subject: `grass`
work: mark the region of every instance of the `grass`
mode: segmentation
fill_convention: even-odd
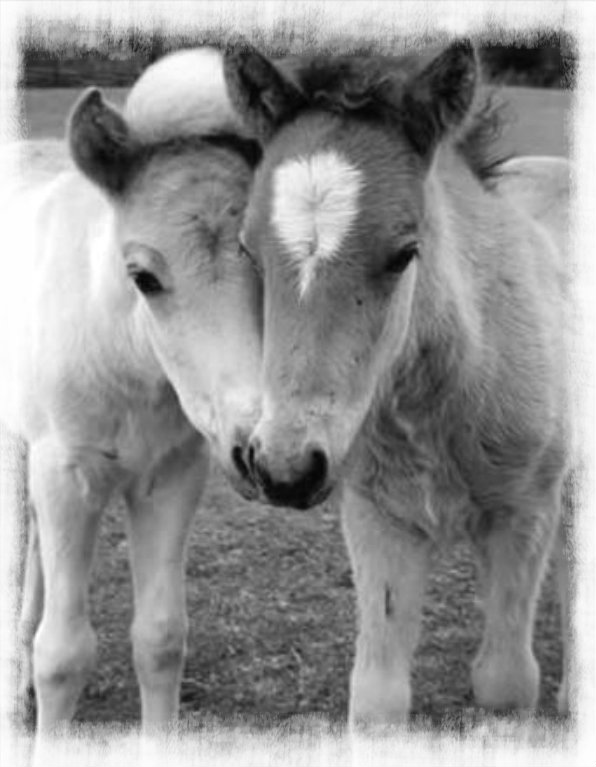
[[[215,469],[192,531],[188,554],[188,609],[190,621],[189,652],[182,685],[182,724],[193,731],[224,720],[255,725],[286,721],[295,728],[298,715],[321,715],[330,723],[345,721],[355,634],[355,594],[334,502],[307,513],[275,510],[243,501],[229,488],[221,474]],[[472,708],[469,666],[481,639],[482,618],[475,603],[474,567],[464,541],[451,550],[431,577],[420,645],[414,663],[414,720],[459,732],[478,720]],[[89,723],[139,721],[139,702],[128,633],[132,617],[131,590],[122,509],[116,506],[106,513],[100,535],[96,570],[92,588],[92,620],[100,639],[98,668],[90,679],[77,710],[77,719]],[[515,151],[534,154],[566,154],[569,150],[564,119],[571,95],[563,92],[509,89],[510,98],[518,117],[506,142]],[[561,674],[559,607],[549,574],[539,603],[534,648],[542,670],[540,713],[550,721],[555,715],[555,696]],[[29,90],[24,95],[24,116],[29,137],[62,136],[65,117],[78,93],[72,90]],[[108,94],[120,103],[125,91],[114,89]]]
[[[309,513],[275,510],[240,500],[215,469],[191,534],[187,568],[190,627],[189,652],[182,685],[182,711],[190,726],[205,726],[222,719],[257,725],[261,719],[285,720],[300,714],[319,714],[336,723],[344,720],[347,710],[349,673],[352,661],[355,635],[355,594],[340,528],[338,511],[333,502]],[[482,617],[474,599],[474,569],[468,548],[462,541],[448,554],[431,576],[423,619],[423,631],[414,666],[414,714],[450,729],[460,727],[462,709],[468,712],[473,703],[468,669],[481,639]],[[123,722],[139,719],[138,695],[132,666],[128,627],[133,617],[122,509],[114,508],[107,513],[101,534],[95,582],[92,589],[93,621],[100,635],[100,662],[79,705],[78,716],[82,721]],[[537,620],[535,650],[542,669],[541,713],[554,716],[556,691],[561,672],[560,621],[557,601],[551,577],[547,578]]]

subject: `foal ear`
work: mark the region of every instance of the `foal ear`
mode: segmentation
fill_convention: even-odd
[[[409,138],[419,153],[425,155],[432,151],[444,134],[460,125],[468,113],[474,97],[478,75],[478,66],[474,48],[467,38],[451,44],[407,84],[403,98],[404,118],[404,127]]]
[[[297,85],[292,82],[268,59],[251,46],[244,46],[227,50],[224,56],[224,74],[229,96],[233,106],[253,134],[261,141],[267,141],[281,123],[290,118],[304,101],[304,97]]]
[[[78,168],[93,182],[112,195],[117,195],[123,191],[127,183],[134,153],[134,144],[125,119],[113,105],[105,102],[100,90],[96,88],[89,88],[81,96],[71,112],[67,127],[68,141],[71,155]]]

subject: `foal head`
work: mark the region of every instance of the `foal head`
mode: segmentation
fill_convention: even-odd
[[[421,272],[433,259],[433,235],[428,216],[431,170],[437,147],[463,124],[473,102],[477,73],[475,54],[469,43],[461,41],[432,58],[313,60],[275,65],[250,48],[226,56],[226,78],[232,102],[265,146],[264,159],[256,174],[241,235],[242,248],[264,274],[264,412],[251,441],[252,471],[271,502],[305,508],[319,502],[330,491],[387,373],[406,351],[413,335]]]
[[[130,322],[148,344],[192,424],[211,440],[223,465],[239,489],[249,496],[253,491],[242,458],[247,439],[258,418],[260,402],[260,286],[254,267],[238,251],[238,233],[256,158],[257,145],[234,134],[187,135],[145,141],[118,110],[104,101],[99,91],[91,88],[81,97],[70,118],[69,133],[71,153],[78,168],[105,193],[113,209],[114,241],[119,254],[115,269],[130,298]]]

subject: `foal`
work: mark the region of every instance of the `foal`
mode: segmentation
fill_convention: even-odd
[[[254,494],[240,457],[260,410],[259,284],[252,266],[238,256],[237,235],[257,154],[255,144],[241,137],[224,86],[221,56],[213,50],[203,49],[167,58],[148,71],[131,92],[124,115],[105,101],[97,88],[84,92],[69,118],[68,143],[76,169],[45,173],[41,159],[19,174],[17,191],[3,209],[3,234],[10,245],[19,244],[17,272],[3,308],[3,352],[5,423],[29,442],[29,492],[33,507],[20,629],[23,663],[22,696],[33,675],[37,699],[39,732],[47,732],[69,721],[96,654],[96,635],[89,622],[88,589],[96,534],[102,511],[116,492],[127,500],[135,605],[132,639],[145,730],[165,727],[175,721],[187,633],[184,585],[184,554],[190,526],[205,483],[210,444],[235,487],[248,498]],[[186,78],[176,80],[181,58]]]
[[[452,541],[458,528],[467,528],[479,555],[486,620],[485,638],[471,675],[476,698],[482,706],[533,708],[538,698],[539,670],[531,647],[535,607],[548,556],[557,538],[564,621],[567,617],[567,577],[560,533],[561,489],[569,464],[568,380],[566,367],[568,164],[560,158],[529,158],[499,163],[491,138],[496,118],[477,92],[477,64],[473,48],[464,40],[433,56],[392,59],[317,58],[274,64],[250,48],[227,56],[226,76],[231,99],[266,150],[252,188],[242,233],[243,251],[264,275],[264,397],[261,419],[250,442],[250,471],[270,503],[306,509],[322,501],[341,480],[343,495],[343,524],[357,588],[360,628],[351,683],[351,721],[394,723],[407,715],[411,704],[410,665],[419,634],[422,601],[433,550]],[[560,695],[560,710],[567,708],[566,673]]]

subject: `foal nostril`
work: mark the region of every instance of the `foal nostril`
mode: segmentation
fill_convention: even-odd
[[[312,448],[309,452],[309,467],[305,477],[314,489],[318,491],[325,483],[327,477],[328,463],[326,454],[320,448]]]
[[[255,466],[256,462],[255,455],[256,451],[253,443],[250,443],[248,450],[248,469],[251,475],[255,477]]]
[[[233,464],[240,475],[243,479],[249,479],[250,475],[249,468],[244,458],[244,452],[240,444],[233,447],[231,455]]]

